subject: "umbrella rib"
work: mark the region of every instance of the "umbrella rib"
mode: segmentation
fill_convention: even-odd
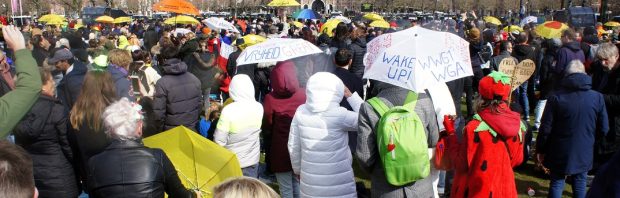
[[[194,159],[194,167],[195,181],[195,185],[197,188],[199,184],[198,180],[197,171],[197,165],[196,161],[195,152],[194,144],[193,141],[191,145],[192,147],[192,159]]]

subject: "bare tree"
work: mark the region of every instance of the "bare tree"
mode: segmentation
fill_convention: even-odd
[[[68,7],[69,13],[74,14],[80,13],[81,8],[82,10],[82,6],[83,2],[80,0],[61,0],[57,1],[67,9]]]

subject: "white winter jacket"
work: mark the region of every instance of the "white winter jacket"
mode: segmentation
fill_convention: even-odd
[[[252,82],[248,76],[243,74],[239,74],[234,76],[229,87],[230,95],[234,102],[228,105],[223,109],[214,134],[214,138],[215,142],[236,154],[242,168],[258,164],[260,155],[259,136],[261,128],[263,113],[263,108],[261,104],[255,101],[254,95],[255,91]]]
[[[339,105],[344,93],[344,83],[334,75],[326,72],[318,72],[309,78],[306,89],[307,101],[297,109],[292,122],[288,144],[288,148],[294,173],[300,175],[300,193],[302,197],[357,197],[352,164],[352,156],[348,146],[348,131],[357,131],[358,112],[363,100],[355,93],[347,99],[355,111],[349,111]]]

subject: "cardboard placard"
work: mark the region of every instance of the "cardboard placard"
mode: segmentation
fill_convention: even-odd
[[[515,60],[511,58],[507,58],[502,60],[499,67],[499,71],[504,73],[511,77],[511,87],[512,91],[516,90],[517,88],[531,77],[535,70],[535,64],[532,60],[528,59],[524,60],[517,65]]]

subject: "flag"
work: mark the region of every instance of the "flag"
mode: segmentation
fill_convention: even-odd
[[[224,42],[220,43],[219,55],[217,59],[218,66],[219,66],[222,71],[226,72],[227,70],[226,68],[230,54],[234,52],[235,50],[233,46]],[[228,86],[230,82],[231,78],[228,74],[221,84],[220,89],[221,91],[228,92]]]

